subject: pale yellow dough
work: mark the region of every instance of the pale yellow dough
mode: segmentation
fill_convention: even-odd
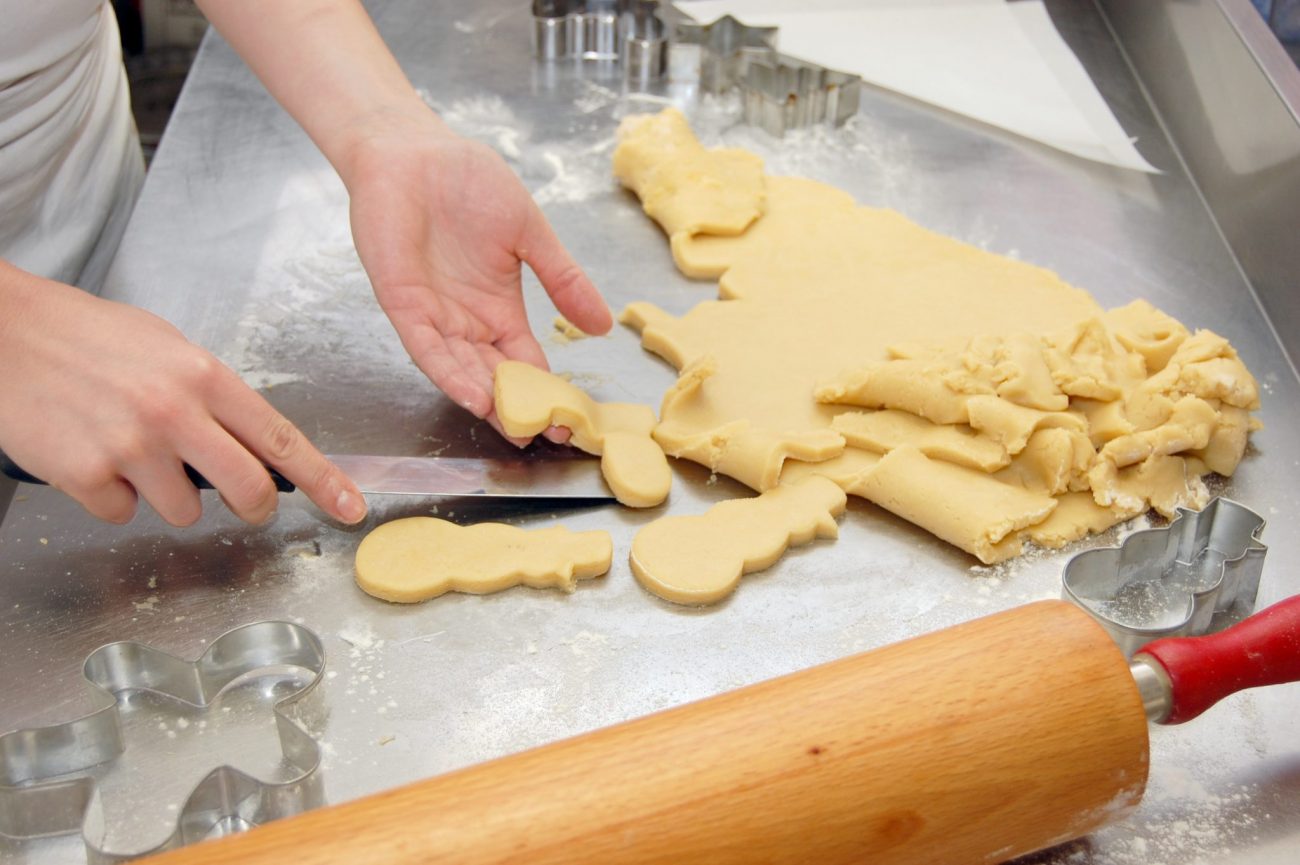
[[[812,476],[795,483],[787,483],[756,497],[720,502],[701,515],[664,517],[646,526],[634,537],[630,558],[632,570],[643,586],[666,600],[683,604],[706,604],[715,602],[732,593],[742,576],[774,565],[789,546],[804,544],[816,538],[836,538],[838,529],[835,518],[845,510],[846,495],[837,484],[822,477]]]
[[[573,533],[560,525],[531,531],[495,522],[464,527],[433,517],[412,517],[379,525],[363,539],[356,552],[355,567],[356,582],[365,592],[383,600],[402,603],[420,602],[452,590],[482,595],[522,584],[537,588],[554,587],[573,592],[577,581],[606,574],[612,561],[612,542],[608,533],[599,531]]]
[[[566,427],[572,432],[571,443],[586,452],[601,456],[602,475],[620,503],[630,507],[653,507],[665,501],[671,486],[671,472],[663,451],[650,435],[656,422],[653,410],[646,406],[620,403],[599,403],[575,386],[557,376],[522,362],[506,361],[497,366],[494,381],[494,398],[497,415],[507,435],[523,437],[538,435],[551,425]]]
[[[731,149],[707,150],[698,142],[681,112],[673,108],[656,115],[634,115],[623,120],[618,133],[619,143],[613,155],[614,175],[638,195],[646,213],[658,222],[670,238],[689,237],[696,234],[739,235],[762,213],[765,194],[762,159],[749,152]]]
[[[1152,507],[1167,515],[1179,505],[1199,506],[1207,497],[1202,473],[1231,474],[1242,457],[1258,403],[1258,386],[1230,344],[1210,331],[1191,331],[1142,300],[1109,312],[1049,271],[987,252],[927,230],[894,212],[858,206],[843,192],[807,179],[767,177],[758,221],[752,178],[739,183],[736,196],[701,196],[699,182],[678,198],[658,178],[684,153],[693,161],[703,149],[689,143],[680,114],[625,121],[615,171],[632,189],[649,189],[655,210],[674,214],[669,232],[675,261],[687,276],[719,277],[719,300],[704,301],[679,318],[643,301],[626,307],[619,319],[640,332],[643,346],[679,368],[680,379],[664,398],[654,437],[668,454],[694,460],[764,492],[794,477],[819,475],[902,515],[990,564],[1017,554],[1025,539],[1056,547]],[[671,145],[656,150],[651,129]]]

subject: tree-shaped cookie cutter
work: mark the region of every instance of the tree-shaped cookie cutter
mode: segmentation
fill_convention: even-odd
[[[218,833],[230,832],[296,813],[321,803],[317,771],[322,754],[315,740],[285,713],[317,687],[326,668],[323,644],[313,632],[301,625],[280,621],[262,621],[238,627],[218,637],[199,658],[191,662],[134,641],[112,642],[87,656],[82,670],[100,705],[86,715],[65,723],[0,734],[0,835],[22,840],[81,832],[89,865],[106,865],[179,847]],[[96,785],[94,778],[78,775],[122,756],[125,748],[118,702],[126,692],[146,691],[163,695],[204,710],[229,687],[259,676],[283,672],[284,668],[298,668],[312,674],[306,683],[273,705],[282,754],[298,773],[284,782],[264,782],[226,764],[215,769],[198,783],[179,810],[174,830],[167,839],[153,848],[126,853],[106,850],[95,841]]]
[[[1119,546],[1095,548],[1079,553],[1068,561],[1063,572],[1063,596],[1088,612],[1109,632],[1128,658],[1146,643],[1160,638],[1203,634],[1216,629],[1216,618],[1249,615],[1255,604],[1266,547],[1258,539],[1266,523],[1257,513],[1234,501],[1220,497],[1211,500],[1200,512],[1182,507],[1168,526],[1138,531],[1126,537]]]

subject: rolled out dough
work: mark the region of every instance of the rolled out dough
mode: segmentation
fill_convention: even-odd
[[[662,503],[669,493],[672,477],[664,452],[651,436],[655,421],[654,411],[647,406],[619,403],[598,403],[572,384],[550,373],[520,361],[505,361],[497,366],[494,381],[494,395],[497,414],[506,432],[511,435],[525,437],[536,435],[553,424],[571,429],[571,442],[583,451],[601,456],[602,474],[619,502],[630,507],[651,507]]]
[[[677,196],[670,186],[635,179],[660,176],[682,153],[699,154],[678,114],[626,120],[615,156],[615,172],[634,190],[648,189],[655,209],[674,214],[665,226],[678,267],[690,277],[719,277],[719,300],[704,301],[679,318],[643,301],[627,306],[619,319],[640,332],[643,346],[679,368],[679,382],[665,395],[654,437],[668,454],[694,460],[763,492],[796,477],[819,475],[902,515],[990,564],[1018,553],[1025,539],[1056,547],[1153,507],[1163,513],[1205,502],[1204,472],[1232,473],[1242,456],[1258,402],[1258,385],[1227,341],[1208,331],[1194,332],[1142,300],[1109,312],[1049,271],[988,252],[926,230],[894,212],[855,205],[846,193],[807,179],[766,177],[761,216],[755,221],[750,179],[737,188],[744,194],[703,196],[701,182]],[[658,127],[671,145],[659,149],[649,131]]]
[[[382,524],[369,533],[357,548],[354,576],[361,589],[375,597],[392,602],[412,603],[430,599],[451,590],[482,595],[522,584],[537,588],[556,587],[572,592],[578,580],[605,575],[612,561],[612,540],[606,531],[572,532],[561,526],[527,530],[499,523],[484,523],[466,527],[432,517],[411,517]]]
[[[789,546],[807,543],[816,538],[836,538],[838,529],[835,519],[846,507],[846,495],[838,485],[822,477],[812,476],[795,483],[784,484],[756,497],[719,502],[702,515],[664,517],[639,530],[633,541],[630,558],[632,570],[643,586],[664,599],[680,604],[705,604],[715,602],[732,593],[743,574],[762,570],[774,564]]]

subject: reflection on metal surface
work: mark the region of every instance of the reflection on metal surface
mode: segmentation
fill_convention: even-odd
[[[1129,3],[1122,0],[1108,0],[1101,4],[1130,61],[1142,78],[1156,108],[1178,143],[1180,152],[1267,313],[1272,318],[1276,334],[1294,365],[1300,364],[1300,294],[1294,290],[1300,267],[1300,244],[1296,244],[1296,229],[1300,222],[1300,73],[1247,0],[1212,0]]]
[[[321,753],[314,739],[284,713],[310,695],[325,672],[324,648],[315,633],[288,622],[259,622],[236,628],[218,637],[201,657],[191,663],[138,642],[113,642],[93,652],[83,664],[84,678],[94,686],[98,707],[80,718],[59,724],[13,731],[0,736],[0,836],[18,840],[81,832],[90,865],[124,861],[296,813],[322,803],[317,771]],[[130,754],[137,769],[143,758],[135,749],[159,751],[159,766],[170,775],[176,771],[175,753],[168,753],[167,741],[178,737],[169,720],[182,729],[204,731],[211,722],[211,735],[220,736],[231,706],[209,712],[228,691],[254,685],[271,703],[283,758],[293,769],[285,779],[261,779],[231,765],[212,766],[181,802],[167,804],[175,813],[134,834],[123,815],[145,806],[140,795],[118,805],[116,820],[108,820],[105,790],[116,782],[112,775],[127,755],[129,723],[154,697],[157,728],[145,731],[152,740],[134,744]],[[167,783],[158,775],[136,781],[144,790]],[[306,679],[286,675],[286,667],[309,674]],[[157,824],[171,826],[160,839]]]
[[[17,488],[17,482],[7,477],[0,477],[0,525],[2,525]]]

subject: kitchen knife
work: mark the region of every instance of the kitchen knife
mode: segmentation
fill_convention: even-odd
[[[613,500],[614,496],[602,480],[599,460],[580,457],[544,458],[530,459],[403,457],[360,455],[328,455],[329,459],[351,478],[363,493],[384,495],[583,500]],[[0,473],[23,482],[41,484],[45,483],[19,467],[0,451]],[[296,486],[273,469],[267,468],[280,492],[292,492]],[[199,489],[211,489],[213,485],[187,464],[186,473]]]

